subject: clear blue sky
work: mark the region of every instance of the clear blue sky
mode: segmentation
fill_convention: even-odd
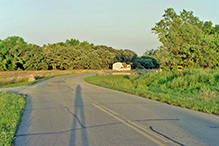
[[[173,8],[178,13],[184,9],[188,11],[193,11],[194,15],[203,21],[212,21],[214,25],[219,23],[219,0],[0,0],[0,39],[5,39],[9,36],[18,36],[23,37],[26,42],[41,45],[49,43],[63,42],[67,39],[73,38],[82,41],[87,41],[96,45],[105,45],[110,46],[116,49],[129,49],[134,51],[141,56],[147,49],[155,49],[160,45],[156,35],[151,33],[151,28],[155,26],[155,23],[162,19],[162,16],[167,8]]]

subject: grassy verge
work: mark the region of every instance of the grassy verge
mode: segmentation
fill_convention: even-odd
[[[43,79],[60,76],[76,74],[90,73],[99,72],[96,70],[72,70],[66,71],[68,70],[63,71],[53,70],[51,71],[16,71],[0,72],[0,88],[5,88],[21,86],[26,85],[30,85],[35,83]],[[29,78],[32,73],[35,76],[36,80],[37,81],[34,81],[28,82]]]
[[[0,88],[4,88],[17,87],[27,85],[31,85],[39,81],[40,80],[35,80],[37,81],[24,82],[20,82],[8,84],[1,86],[0,87]]]
[[[85,81],[97,85],[137,95],[169,104],[191,109],[204,112],[206,113],[219,115],[219,70],[215,70],[191,69],[184,70],[182,75],[176,71],[162,72],[153,72],[143,75],[120,75],[112,76],[114,75],[100,76],[94,76],[86,78]]]
[[[4,92],[0,92],[0,145],[3,146],[8,146],[13,145],[14,135],[15,134],[19,123],[25,107],[26,100],[25,96],[17,95]]]

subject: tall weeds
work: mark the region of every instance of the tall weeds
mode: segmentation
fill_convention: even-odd
[[[21,76],[14,76],[1,79],[0,80],[0,86],[11,84],[21,82],[27,82],[29,79],[29,75],[25,75]]]
[[[66,70],[62,71],[56,70],[53,70],[49,71],[14,71],[0,72],[0,86],[2,86],[17,83],[26,82],[28,81],[31,74],[33,74],[36,79],[40,79],[53,77],[58,76],[64,75],[77,74],[92,72],[98,72],[95,70]]]
[[[143,75],[119,76],[111,76],[93,77],[85,79],[89,82],[99,85],[119,90],[127,92],[149,98],[154,100],[158,100],[166,103],[201,111],[209,113],[219,114],[219,69],[215,70],[207,69],[206,70],[200,69],[184,69],[183,73],[176,71],[153,72]]]

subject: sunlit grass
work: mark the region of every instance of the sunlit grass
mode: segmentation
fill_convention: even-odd
[[[87,82],[102,86],[109,88],[118,90],[137,95],[151,99],[178,106],[208,113],[219,114],[219,70],[213,70],[209,69],[205,70],[201,69],[185,69],[182,75],[179,71],[157,72],[159,73],[153,72],[143,75],[118,75],[116,76],[110,75],[98,77],[99,76],[94,76],[86,78]]]
[[[4,88],[20,86],[32,84],[40,80],[53,77],[66,75],[79,74],[86,73],[90,73],[99,72],[95,70],[67,70],[63,71],[57,70],[53,70],[51,71],[14,71],[0,72],[0,88]],[[36,81],[34,81],[28,82],[29,78],[32,73],[36,79]]]
[[[21,95],[12,94],[4,92],[0,92],[0,145],[3,146],[8,146],[13,145],[14,135],[15,134],[19,123],[24,110],[25,105],[26,101],[26,97]]]

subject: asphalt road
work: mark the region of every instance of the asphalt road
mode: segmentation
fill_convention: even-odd
[[[219,116],[211,115],[178,107],[172,106],[136,96],[88,84],[84,80],[85,77],[93,74],[83,74],[81,75],[75,75],[53,78],[45,80],[33,85],[6,89],[0,89],[0,91],[6,91],[21,94],[27,94],[27,102],[21,123],[16,134],[15,146],[71,146],[75,145],[82,146],[107,146],[111,145],[116,146],[126,145],[137,146],[137,145],[150,146],[176,145],[183,146],[183,145],[194,146],[210,145],[214,146],[219,145]]]

